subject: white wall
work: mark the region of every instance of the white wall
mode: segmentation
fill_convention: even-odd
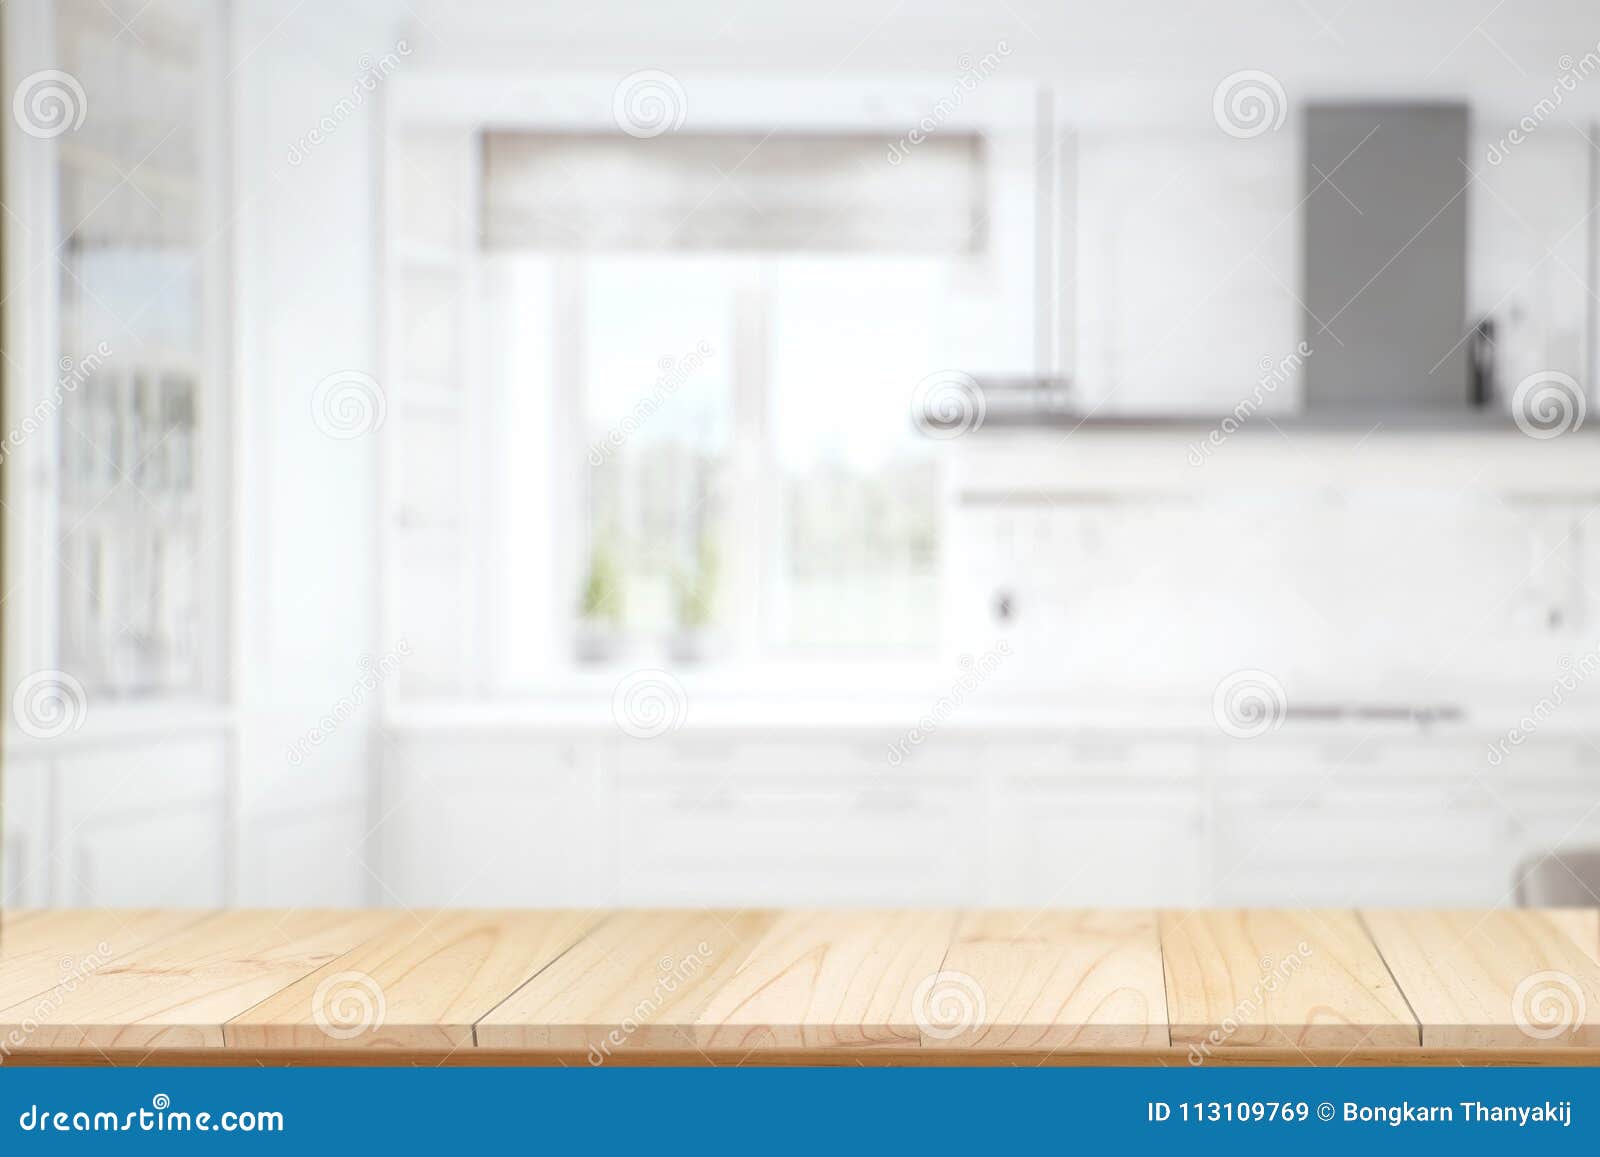
[[[238,904],[356,903],[368,894],[370,880],[363,866],[371,699],[294,767],[285,753],[358,684],[362,658],[387,650],[376,638],[376,447],[372,437],[343,440],[327,437],[313,420],[312,395],[321,378],[340,371],[377,373],[376,196],[378,101],[369,95],[354,111],[340,108],[371,58],[392,52],[402,34],[395,4],[301,5],[289,0],[257,0],[236,6],[233,39],[236,219],[239,572],[236,664],[242,761],[238,790]],[[306,137],[327,116],[333,125],[322,142],[307,148]]]

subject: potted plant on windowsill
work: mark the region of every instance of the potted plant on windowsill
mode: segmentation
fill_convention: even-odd
[[[703,661],[711,647],[718,568],[715,550],[708,536],[702,536],[699,541],[695,562],[692,566],[679,569],[675,577],[676,613],[675,629],[668,641],[668,656],[676,662],[688,664]]]
[[[614,660],[621,651],[624,608],[620,573],[611,550],[599,538],[592,544],[586,574],[580,595],[574,652],[578,661],[587,664],[605,663]]]

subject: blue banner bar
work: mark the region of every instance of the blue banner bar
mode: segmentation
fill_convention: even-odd
[[[772,1069],[386,1068],[63,1069],[0,1067],[0,1153],[195,1146],[217,1151],[233,1145],[300,1153],[394,1146],[401,1151],[511,1145],[514,1152],[681,1153],[981,1153],[1014,1150],[1069,1152],[1084,1146],[1133,1146],[1135,1151],[1237,1154],[1241,1145],[1266,1145],[1296,1154],[1414,1152],[1445,1141],[1458,1153],[1600,1154],[1600,1068],[1078,1068],[894,1069],[857,1067]]]

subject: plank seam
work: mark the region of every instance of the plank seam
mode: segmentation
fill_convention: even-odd
[[[591,912],[605,912],[593,925],[584,926],[580,920],[581,931],[559,952],[474,1020],[469,1028],[473,1048],[479,1047],[477,1028],[484,1020],[549,969],[591,935],[614,920],[618,913],[617,909],[592,909]]]
[[[1423,1023],[1393,969],[1384,954],[1380,943],[1367,922],[1364,910],[1354,908],[1354,913],[1359,924],[1381,962],[1417,1026],[1417,1042],[1419,1049],[1425,1045]]]

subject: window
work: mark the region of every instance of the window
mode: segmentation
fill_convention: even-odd
[[[644,141],[587,122],[582,99],[558,115],[557,84],[540,86],[538,128],[484,127],[465,112],[440,117],[431,92],[395,102],[417,124],[391,134],[392,388],[387,437],[392,521],[389,622],[417,648],[400,695],[547,688],[577,665],[925,658],[940,644],[942,464],[951,447],[918,433],[911,407],[919,381],[944,370],[1025,374],[1037,364],[1033,94],[1007,95],[998,135],[952,127],[891,158],[898,132],[804,128],[810,99],[788,103],[801,119],[778,131],[679,132]],[[426,365],[415,347],[420,333],[435,333],[439,365]],[[867,98],[858,117],[885,119],[883,102]],[[450,107],[472,107],[464,90]]]
[[[63,0],[55,8],[57,80],[38,72],[23,83],[59,86],[57,113],[85,112],[80,124],[48,124],[29,134],[28,149],[53,150],[58,244],[48,260],[59,268],[55,327],[60,376],[41,403],[59,406],[59,438],[47,484],[28,496],[53,547],[43,558],[56,611],[51,663],[71,673],[91,694],[192,696],[214,690],[219,673],[217,557],[221,552],[214,487],[200,484],[216,419],[207,406],[203,385],[215,376],[215,314],[205,292],[213,206],[201,195],[217,160],[206,114],[214,29],[209,6],[191,3],[126,4]],[[139,36],[124,26],[138,12]]]

